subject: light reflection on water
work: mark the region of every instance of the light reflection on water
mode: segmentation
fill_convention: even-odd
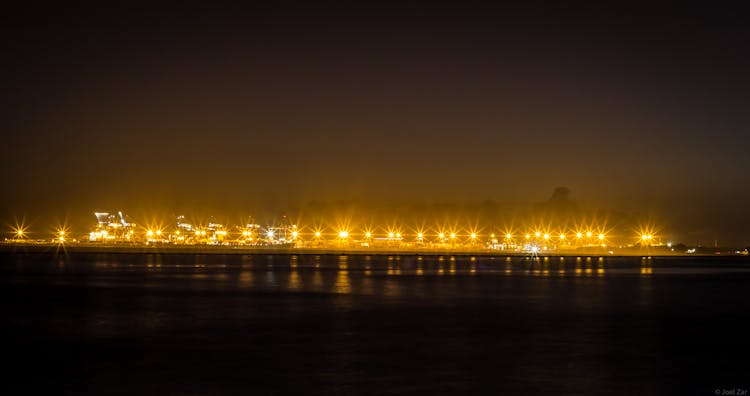
[[[722,346],[747,346],[745,332],[715,326],[716,320],[741,318],[748,306],[742,288],[750,275],[748,259],[727,260],[644,257],[560,257],[341,255],[75,255],[66,256],[32,255],[12,257],[0,269],[4,290],[14,290],[7,307],[13,319],[6,322],[16,339],[26,337],[21,356],[30,355],[25,345],[41,343],[38,351],[52,350],[67,363],[83,348],[90,348],[76,364],[105,379],[114,366],[128,377],[142,380],[130,391],[166,378],[174,385],[190,379],[184,373],[216,373],[216,384],[225,385],[228,371],[236,370],[243,379],[253,372],[243,370],[261,355],[267,368],[247,383],[314,383],[322,377],[330,378],[331,389],[353,379],[367,377],[359,392],[373,385],[371,378],[398,389],[406,378],[425,378],[424,394],[471,393],[472,388],[431,389],[457,378],[466,384],[505,373],[510,381],[522,378],[521,394],[544,378],[545,386],[554,380],[575,395],[605,389],[630,389],[633,380],[653,371],[652,383],[664,380],[662,365],[648,366],[655,356],[676,350],[663,361],[680,366],[673,379],[683,381],[686,352],[701,342],[707,364],[698,366],[694,373],[716,366],[720,375],[743,363],[715,354]],[[123,359],[116,354],[135,340],[138,354],[151,359],[155,364],[130,363],[131,351]],[[710,327],[695,329],[695,310],[709,317]],[[201,392],[179,389],[175,393],[212,393],[205,386]],[[13,307],[26,300],[32,304],[19,310]],[[681,292],[693,289],[709,289],[702,294]],[[289,369],[292,360],[305,370]],[[714,333],[704,338],[703,331],[714,328]],[[584,383],[570,389],[583,376]],[[292,377],[302,372],[310,377]],[[427,378],[424,372],[439,373]]]
[[[650,257],[619,258],[615,257],[575,257],[471,256],[451,255],[447,256],[353,255],[283,255],[162,255],[158,254],[120,255],[97,254],[86,257],[66,255],[46,259],[49,267],[33,263],[14,262],[16,272],[52,271],[60,275],[59,282],[84,282],[111,287],[126,285],[142,285],[146,287],[183,287],[199,289],[221,289],[234,288],[267,292],[305,292],[341,295],[356,294],[376,294],[393,297],[426,293],[434,288],[462,284],[470,289],[472,284],[469,279],[485,280],[500,277],[511,279],[521,277],[566,281],[580,278],[605,280],[611,277],[629,276],[650,279],[658,275],[690,275],[720,272],[748,272],[747,267],[739,266],[727,268],[685,264],[677,259],[662,259]],[[65,274],[81,274],[78,278],[64,278]],[[148,274],[145,283],[139,274]]]
[[[298,271],[294,270],[292,270],[289,275],[288,284],[288,288],[291,290],[299,290],[302,288],[301,279]]]
[[[338,270],[334,290],[335,293],[344,294],[350,293],[352,289],[351,288],[351,284],[348,271],[344,270]]]

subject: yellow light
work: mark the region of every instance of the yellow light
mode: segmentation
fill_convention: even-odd
[[[440,234],[438,235],[440,239],[444,239],[445,238],[445,234],[441,232],[442,233],[438,233]]]
[[[396,238],[401,238],[401,233],[396,233]]]
[[[268,231],[267,232],[267,237],[269,238],[273,238],[274,236],[274,231],[270,230]]]
[[[162,231],[161,230],[157,230],[156,232],[157,233],[155,234],[160,236],[162,233]]]
[[[419,232],[418,234],[417,232],[417,238],[419,239],[423,239],[423,233]]]
[[[506,239],[512,239],[512,235],[511,233],[507,233],[506,235]]]
[[[495,234],[493,234],[495,233],[491,234],[491,238],[495,238]]]
[[[477,238],[477,234],[475,233],[471,233],[470,237],[472,238],[470,239],[475,239]]]
[[[196,236],[199,236],[200,235],[200,231],[198,230],[196,230],[195,233]]]
[[[576,237],[577,239],[581,239],[583,235],[582,233],[578,232],[577,234],[576,232]]]
[[[175,233],[176,235],[180,235],[180,231],[178,229]]]
[[[148,230],[147,232],[147,236],[153,236],[154,232],[152,230]]]
[[[341,232],[340,230],[338,234],[340,238],[344,239],[348,237],[349,235],[348,231],[342,230]]]
[[[536,234],[535,235],[537,238],[540,237],[541,233],[538,231],[534,233]]]
[[[298,232],[296,231],[292,231],[291,235],[292,235],[293,238],[297,238],[298,234]]]
[[[131,229],[129,232],[130,235],[133,235],[134,233],[133,229],[132,231]]]
[[[644,234],[641,236],[642,241],[643,240],[647,240],[648,239],[648,235]]]
[[[451,239],[455,239],[456,238],[456,234],[455,233],[451,233],[450,236]]]
[[[24,231],[22,229],[18,229],[16,232],[16,234],[20,237],[22,237],[24,235]]]
[[[66,236],[65,235],[65,230],[60,230],[59,232],[59,236],[62,237]]]
[[[589,238],[593,237],[592,236],[592,232],[591,231],[587,231],[589,232],[586,232],[586,236]]]
[[[562,241],[563,240],[565,239],[565,234],[563,234],[561,233],[559,237]]]
[[[544,239],[546,240],[550,239],[550,235],[546,233],[544,235]]]
[[[322,237],[321,236],[321,232],[320,231],[316,231],[315,233],[315,237],[318,238]]]
[[[605,235],[602,233],[601,232],[598,236],[599,240],[603,240],[605,239]]]
[[[388,234],[388,238],[394,238],[394,234],[393,232],[389,232]]]
[[[525,240],[526,238],[527,240],[531,238],[531,235],[527,233],[525,236]]]
[[[367,239],[371,238],[371,232],[367,231],[369,232],[365,232],[365,238],[369,238]]]
[[[653,239],[653,235],[649,234],[648,237],[649,240]]]
[[[249,236],[249,232],[246,230],[242,232],[242,235],[245,237]]]

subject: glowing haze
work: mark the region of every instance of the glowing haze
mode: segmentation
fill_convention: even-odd
[[[0,216],[9,224],[19,217],[42,228],[58,220],[89,226],[94,211],[124,210],[136,218],[184,214],[195,217],[271,219],[283,212],[300,215],[330,211],[383,214],[387,217],[432,218],[482,208],[500,222],[524,216],[549,198],[554,186],[567,186],[576,205],[586,211],[627,218],[656,218],[683,242],[750,244],[748,156],[748,33],[738,12],[659,8],[634,5],[608,12],[585,3],[553,7],[434,4],[430,7],[334,4],[319,9],[291,2],[279,7],[241,8],[191,2],[162,8],[142,5],[105,8],[32,5],[3,15],[4,83],[2,94],[3,141],[0,158],[4,174]]]

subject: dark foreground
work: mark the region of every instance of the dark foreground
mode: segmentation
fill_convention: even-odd
[[[359,256],[85,254],[71,255],[50,253],[0,254],[0,299],[4,365],[0,394],[14,394],[47,391],[57,394],[417,394],[689,394],[712,395],[726,391],[738,395],[750,385],[750,330],[747,318],[750,311],[750,262],[745,258],[555,258],[534,260],[517,257]]]

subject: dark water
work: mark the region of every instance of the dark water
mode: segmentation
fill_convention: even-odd
[[[731,391],[747,389],[750,384],[750,295],[750,262],[745,258],[561,258],[538,259],[494,257],[440,256],[237,255],[233,256],[86,254],[0,254],[0,283],[4,366],[1,392],[5,395],[49,390],[56,394],[497,394],[715,394],[716,389]]]

